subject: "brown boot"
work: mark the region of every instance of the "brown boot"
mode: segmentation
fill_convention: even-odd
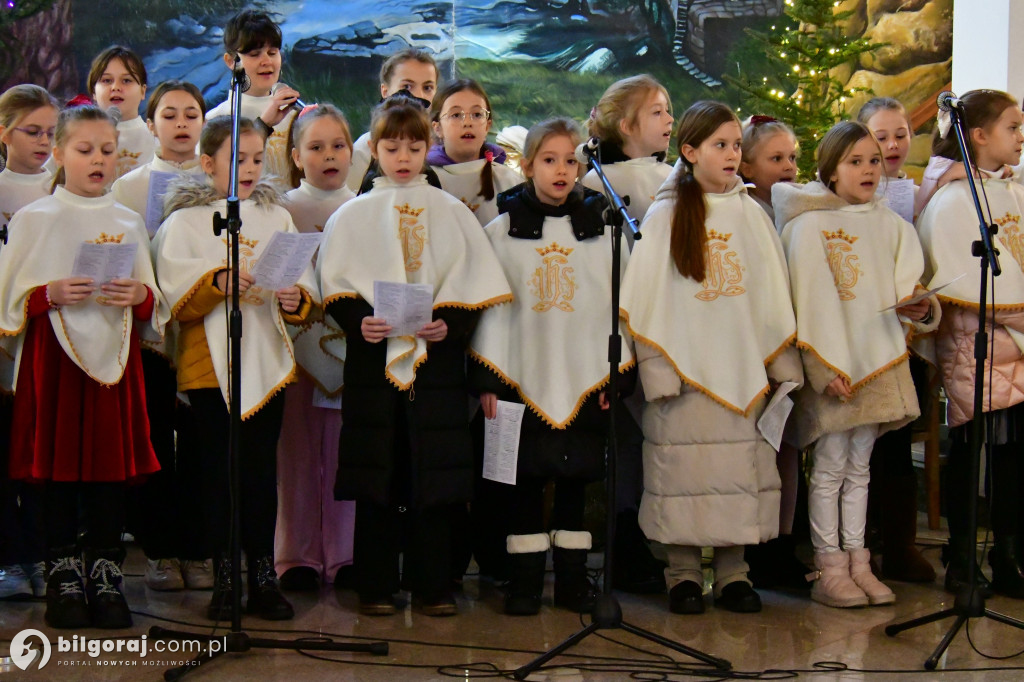
[[[815,565],[817,570],[808,577],[814,581],[810,597],[815,601],[832,607],[843,608],[861,607],[869,604],[869,598],[852,579],[850,573],[850,555],[843,551],[824,552],[818,550],[815,554]]]
[[[883,541],[882,558],[882,571],[885,578],[908,582],[934,582],[936,575],[934,569],[916,547],[917,513],[917,480],[915,475],[886,477],[881,480],[881,528]]]

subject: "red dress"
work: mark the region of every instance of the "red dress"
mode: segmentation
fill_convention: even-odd
[[[21,358],[14,402],[10,454],[10,477],[14,480],[104,482],[130,481],[159,470],[159,464],[150,442],[139,341],[134,328],[131,335],[127,365],[120,381],[112,386],[104,386],[93,380],[73,362],[60,345],[47,314],[49,309],[44,287],[38,287],[30,295],[28,307],[28,325]],[[153,312],[154,298],[150,291],[146,301],[134,308],[135,320],[149,320]]]

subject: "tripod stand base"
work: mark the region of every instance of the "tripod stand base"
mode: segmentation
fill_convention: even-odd
[[[519,668],[512,674],[516,680],[524,680],[535,670],[551,659],[583,640],[589,635],[599,630],[620,629],[698,660],[723,671],[731,669],[731,663],[727,660],[714,657],[695,649],[678,643],[623,621],[621,608],[616,598],[610,594],[601,594],[596,598],[591,623],[558,645],[526,665]]]
[[[148,633],[151,640],[163,639],[190,640],[202,641],[207,644],[206,650],[184,665],[166,670],[163,678],[169,682],[180,679],[190,672],[199,668],[201,664],[211,661],[227,653],[241,653],[256,649],[279,649],[299,651],[327,651],[368,653],[376,655],[388,655],[389,646],[387,642],[358,643],[341,643],[330,641],[300,640],[281,640],[250,637],[247,633],[234,631],[218,636],[171,630],[153,625]],[[220,643],[216,648],[212,644]]]

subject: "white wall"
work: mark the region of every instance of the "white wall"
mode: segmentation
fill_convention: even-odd
[[[989,88],[1006,91],[1019,100],[1024,100],[1024,42],[1020,38],[1024,33],[1024,0],[954,0],[953,43],[953,62],[952,69],[953,91],[958,94],[974,89]]]

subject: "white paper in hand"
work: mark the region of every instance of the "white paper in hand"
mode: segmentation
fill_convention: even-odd
[[[162,222],[164,206],[164,200],[169,183],[180,175],[172,172],[152,171],[150,176],[145,217],[146,228],[151,238],[155,235]]]
[[[393,328],[387,337],[413,336],[432,320],[433,309],[433,287],[429,284],[415,284],[381,281],[374,281],[374,317],[383,320]]]
[[[795,382],[782,382],[776,389],[757,424],[758,429],[767,442],[771,444],[776,451],[780,450],[786,423],[794,405],[793,399],[788,396],[799,384]]]
[[[322,234],[318,232],[302,233],[275,232],[250,273],[254,280],[254,284],[271,291],[277,291],[294,286],[307,268],[311,266],[313,257],[322,240]]]
[[[127,279],[132,276],[135,258],[138,248],[138,244],[134,242],[126,243],[101,243],[83,242],[79,246],[75,257],[71,277],[90,278],[97,285],[106,284],[116,279]]]
[[[498,400],[497,405],[497,413],[495,419],[484,419],[485,431],[484,458],[482,475],[485,479],[512,485],[516,484],[518,456],[521,424],[525,411],[525,405]]]

